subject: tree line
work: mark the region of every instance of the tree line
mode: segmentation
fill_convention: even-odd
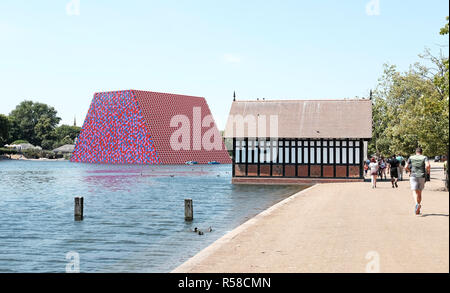
[[[410,66],[409,70],[405,72],[399,72],[394,65],[384,64],[384,72],[377,85],[372,98],[373,108],[372,112],[373,126],[373,136],[369,146],[369,154],[375,154],[385,156],[396,154],[408,155],[414,153],[416,147],[422,147],[427,156],[447,154],[449,137],[449,58],[441,52],[439,56],[434,56],[428,48],[420,55],[421,61]],[[440,30],[440,34],[448,41],[449,27],[449,17],[447,17],[445,26]],[[446,47],[448,51],[448,42]]]
[[[40,146],[45,150],[50,150],[66,144],[73,144],[76,137],[79,135],[81,128],[76,126],[65,125],[57,126],[62,119],[57,116],[57,111],[52,107],[43,103],[36,102],[25,100],[18,105],[12,110],[8,116],[0,114],[0,146],[7,144],[26,142],[30,143],[36,146]]]

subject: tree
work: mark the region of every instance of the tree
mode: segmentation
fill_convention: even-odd
[[[447,16],[446,19],[447,22],[444,26],[444,27],[440,29],[440,33],[441,35],[445,35],[449,34],[449,16]]]
[[[61,125],[54,130],[54,134],[56,138],[56,142],[53,144],[53,148],[56,148],[63,145],[68,144],[74,144],[75,139],[79,134],[82,128],[77,126]]]
[[[57,112],[54,108],[42,103],[37,103],[30,101],[22,101],[9,115],[12,121],[11,132],[12,135],[11,140],[20,139],[24,139],[35,145],[40,145],[44,139],[48,139],[50,134],[62,118],[57,117]]]
[[[9,137],[10,127],[11,127],[10,122],[7,116],[0,114],[0,146],[2,146],[8,142]]]
[[[373,96],[373,137],[368,152],[386,156],[395,153],[411,154],[417,146],[423,147],[426,154],[431,155],[439,155],[447,152],[449,133],[449,77],[448,58],[441,53],[438,57],[432,55],[430,50],[426,49],[424,54],[418,56],[430,62],[433,66],[426,66],[420,63],[413,64],[407,72],[398,72],[395,66],[386,65]],[[441,34],[448,34],[448,16],[447,25],[441,30]]]
[[[403,73],[397,72],[394,66],[385,65],[385,70],[374,93],[373,104],[373,138],[368,151],[386,156],[395,153],[411,154],[417,146],[423,147],[425,153],[432,155],[445,153],[448,139],[448,98],[443,97],[433,81],[424,77],[423,67],[415,65],[408,71]]]
[[[54,132],[55,126],[52,122],[52,119],[46,115],[42,115],[38,120],[34,128],[34,131],[35,135],[41,142],[45,140],[55,140],[56,137]]]
[[[78,136],[81,130],[81,127],[76,126],[62,125],[55,129],[55,134],[58,140],[61,140],[65,138],[65,137],[69,137],[72,141]]]

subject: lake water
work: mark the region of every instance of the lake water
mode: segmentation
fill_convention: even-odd
[[[110,165],[81,164],[64,161],[57,162],[5,160],[0,162],[0,272],[65,272],[67,263],[66,254],[72,251],[79,254],[81,272],[168,272],[176,267],[226,233],[275,203],[299,191],[303,187],[285,186],[240,186],[231,184],[231,165],[158,166]],[[76,196],[84,196],[84,221],[74,222],[74,200]],[[184,221],[184,198],[193,198],[195,221],[188,223]],[[199,235],[189,231],[195,227],[205,230],[209,225],[213,228],[212,232]]]

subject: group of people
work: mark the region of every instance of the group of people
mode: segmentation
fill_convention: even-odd
[[[398,180],[403,181],[403,173],[406,163],[405,158],[399,154],[397,155],[393,154],[390,158],[385,159],[384,157],[377,158],[373,157],[365,161],[364,168],[365,175],[370,172],[371,180],[372,184],[372,188],[376,188],[377,178],[383,179],[383,174],[385,179],[387,179],[387,174],[390,174],[391,178],[392,188],[398,188]]]
[[[405,170],[410,173],[410,183],[415,203],[414,213],[419,216],[421,209],[422,195],[422,191],[424,188],[427,176],[429,176],[431,168],[430,163],[427,158],[427,157],[422,154],[423,151],[420,147],[416,149],[416,154],[411,156],[406,160],[400,155],[393,155],[387,159],[381,156],[378,160],[373,157],[367,160],[364,165],[365,172],[366,176],[368,172],[370,172],[372,188],[376,188],[377,183],[377,179],[379,176],[383,180],[383,174],[385,179],[387,178],[386,173],[390,174],[391,180],[392,188],[398,188],[398,181],[403,179],[403,171]]]

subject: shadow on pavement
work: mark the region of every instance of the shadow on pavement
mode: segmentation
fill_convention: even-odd
[[[423,214],[422,217],[433,216],[438,216],[449,217],[449,215],[447,214]]]

